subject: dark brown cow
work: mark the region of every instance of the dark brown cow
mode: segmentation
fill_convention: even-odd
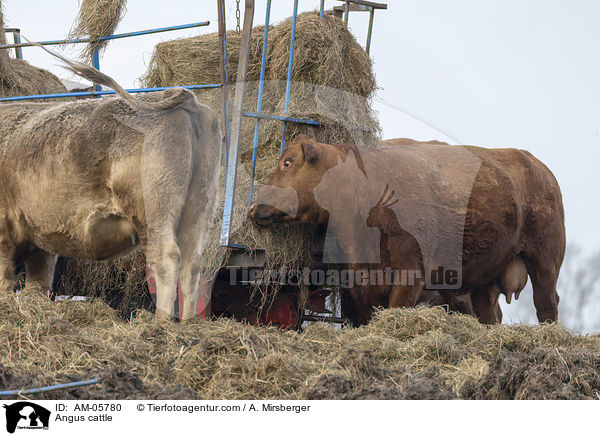
[[[470,146],[451,146],[436,142],[424,143],[407,140],[396,140],[376,149],[351,145],[333,145],[318,143],[305,135],[299,135],[285,150],[275,171],[250,208],[250,216],[260,225],[291,221],[318,223],[332,229],[332,236],[347,258],[339,257],[350,269],[393,267],[397,271],[419,270],[425,280],[376,286],[360,283],[350,289],[353,300],[359,311],[359,322],[367,322],[374,306],[393,307],[416,305],[423,289],[443,291],[444,285],[458,295],[470,295],[474,312],[483,323],[498,323],[498,295],[505,292],[508,299],[522,289],[529,274],[534,288],[534,301],[539,321],[557,321],[558,312],[557,277],[564,256],[565,244],[564,214],[559,186],[549,169],[528,152],[514,149],[487,149]],[[439,288],[432,279],[437,270],[451,273]],[[378,244],[365,244],[378,231]],[[458,266],[458,270],[442,269],[448,264]]]

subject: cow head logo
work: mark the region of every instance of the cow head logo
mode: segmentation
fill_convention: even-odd
[[[8,405],[4,405],[6,418],[6,428],[8,433],[14,433],[17,428],[22,429],[48,429],[50,416],[51,412],[45,408],[34,403],[25,401],[21,401]]]

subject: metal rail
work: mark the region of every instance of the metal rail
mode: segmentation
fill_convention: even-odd
[[[387,4],[382,3],[378,3],[370,1],[362,0],[337,0],[339,1],[343,1],[347,3],[358,5],[370,8],[377,9],[387,9]],[[361,10],[365,10],[367,9],[363,9]]]
[[[229,145],[226,178],[225,203],[224,201],[223,220],[220,239],[220,246],[229,246],[230,242],[231,222],[233,214],[235,186],[236,182],[238,154],[241,137],[243,107],[250,49],[254,11],[254,0],[245,0],[245,6],[244,21],[241,41],[237,75],[238,79],[236,85],[231,125],[231,136]]]
[[[49,94],[31,95],[8,97],[0,98],[0,102],[17,101],[43,99],[63,98],[72,97],[99,96],[117,94],[112,90],[103,90],[101,91],[96,91],[88,92],[90,91],[73,92]],[[163,91],[167,89],[177,87],[175,86],[171,86],[169,87],[161,87],[141,88],[127,89],[126,91],[130,93],[141,93]],[[207,89],[218,88],[222,86],[221,84],[206,84],[204,85],[197,85],[179,86],[186,89]]]
[[[219,59],[221,72],[222,94],[222,109],[223,113],[222,122],[222,132],[224,133],[223,142],[223,153],[222,151],[223,162],[227,163],[228,159],[228,153],[230,134],[229,105],[229,81],[227,69],[227,49],[226,26],[225,0],[217,0],[218,16],[218,31],[221,55]],[[227,180],[227,174],[225,171],[224,179]],[[225,168],[227,168],[227,164],[225,164]]]
[[[286,85],[286,89],[284,107],[284,116],[287,116],[289,111],[289,104],[291,88],[291,80],[293,67],[293,63],[295,44],[296,29],[298,12],[298,0],[294,0],[294,4],[292,22],[291,38],[289,59],[288,60],[288,69]],[[287,125],[287,121],[283,121],[282,134],[282,139],[281,143],[280,154],[283,153],[285,146],[286,141]]]
[[[267,0],[266,13],[261,60],[259,84],[257,102],[257,113],[250,115],[250,113],[245,113],[244,115],[256,117],[255,129],[253,143],[251,163],[250,188],[248,206],[252,203],[254,183],[258,144],[260,119],[262,118],[266,118],[266,116],[261,116],[262,103],[263,97],[264,82],[266,63],[266,59],[268,44],[269,25],[270,21],[271,0]]]
[[[94,92],[59,93],[31,95],[0,98],[0,102],[58,98],[71,97],[75,97],[94,96],[99,98],[103,95],[116,94],[111,90],[102,90],[100,84],[94,84]],[[97,41],[118,39],[185,29],[200,27],[210,25],[210,20],[188,24],[164,27],[111,35],[106,36],[92,40]],[[20,43],[20,29],[5,29],[14,33],[15,44],[10,44],[0,45],[0,49],[9,49],[14,48],[19,51],[17,55],[22,57],[21,48],[34,46],[34,43]],[[89,42],[92,38],[79,38],[75,39],[39,41],[38,44],[43,45],[75,44]],[[171,87],[154,87],[152,88],[143,88],[129,89],[128,91],[132,93],[138,93],[160,91]],[[221,87],[223,84],[215,84],[195,85],[183,86],[187,89],[207,89]],[[95,68],[100,69],[99,49],[95,49],[92,55],[92,63]]]
[[[177,30],[206,26],[210,25],[210,21],[205,21],[201,22],[193,23],[183,25],[171,26],[161,28],[157,28],[139,31],[110,35],[95,39],[87,38],[66,39],[60,40],[50,40],[37,42],[37,44],[44,45],[54,45],[69,44],[86,43],[92,41],[102,41],[145,35]],[[4,49],[28,47],[34,46],[34,43],[20,43],[16,44],[10,44],[0,45],[0,49]]]
[[[96,384],[100,381],[98,378],[92,378],[92,379],[74,382],[59,384],[37,388],[25,389],[10,390],[0,391],[0,396],[24,395],[51,391],[76,387],[85,386]]]
[[[4,29],[6,33],[13,33],[13,39],[15,44],[20,44],[21,42],[20,33],[20,29],[16,28],[6,28]],[[17,59],[23,59],[22,52],[22,48],[20,47],[15,47],[15,55]]]

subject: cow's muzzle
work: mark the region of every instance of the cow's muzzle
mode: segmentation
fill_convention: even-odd
[[[273,208],[269,206],[262,204],[258,204],[254,202],[250,205],[249,212],[249,216],[258,224],[262,226],[267,227],[273,224],[274,220],[273,213]]]

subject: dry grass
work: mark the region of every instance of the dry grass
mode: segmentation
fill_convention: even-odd
[[[189,324],[156,324],[151,314],[142,311],[132,322],[124,322],[104,302],[50,302],[31,288],[21,295],[0,296],[0,364],[11,371],[15,378],[43,374],[59,382],[98,374],[103,376],[125,368],[149,385],[164,386],[166,390],[180,384],[189,396],[195,390],[204,399],[416,398],[595,398],[600,388],[600,338],[575,336],[558,325],[526,326],[521,325],[488,327],[467,316],[446,313],[440,308],[395,309],[378,312],[368,326],[336,330],[324,324],[312,324],[302,333],[249,326],[227,319]],[[121,396],[137,397],[135,392],[122,392]]]
[[[73,38],[88,37],[92,40],[85,47],[81,57],[91,61],[95,49],[102,50],[106,47],[108,41],[99,41],[98,39],[104,36],[112,35],[125,13],[126,9],[126,0],[81,0],[80,9],[73,28],[69,36]]]

